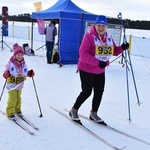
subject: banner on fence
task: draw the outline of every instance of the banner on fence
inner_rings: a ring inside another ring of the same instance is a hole
[[[2,28],[1,26],[2,32],[3,37],[4,36],[8,36],[8,7],[4,6],[2,8]]]
[[[44,35],[44,28],[45,30],[44,20],[42,19],[37,19],[38,29],[39,34]],[[36,12],[41,11],[42,11],[42,7],[41,2],[38,2],[34,3],[35,10]]]

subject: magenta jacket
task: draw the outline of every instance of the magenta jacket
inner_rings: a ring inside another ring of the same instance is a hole
[[[82,42],[80,46],[79,53],[78,69],[86,72],[96,74],[100,74],[104,72],[105,72],[105,68],[103,69],[102,70],[99,66],[99,61],[95,56],[95,44],[93,35],[97,37],[98,39],[98,35],[95,29],[95,28],[94,24],[91,28],[89,33],[85,34],[82,40]],[[117,56],[123,52],[123,48],[122,50],[121,46],[116,46],[116,45],[113,40],[114,48],[114,56]],[[109,60],[107,63],[107,67],[109,64]]]

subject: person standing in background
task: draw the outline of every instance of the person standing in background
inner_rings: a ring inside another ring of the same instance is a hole
[[[57,28],[55,27],[56,23],[55,21],[51,21],[49,25],[45,28],[44,32],[46,36],[45,38],[46,40],[46,48],[47,50],[46,55],[47,59],[47,63],[49,64],[53,63],[51,61],[53,48],[54,46],[55,41],[55,37],[57,34]]]

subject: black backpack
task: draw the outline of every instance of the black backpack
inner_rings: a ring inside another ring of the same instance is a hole
[[[53,63],[58,63],[59,59],[59,51],[58,53],[57,51],[53,53]]]

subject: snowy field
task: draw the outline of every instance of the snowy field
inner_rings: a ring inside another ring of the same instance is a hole
[[[77,67],[76,65],[65,65],[61,68],[56,64],[46,64],[45,49],[36,50],[36,56],[24,56],[29,69],[33,69],[35,73],[34,79],[42,111],[43,117],[39,117],[40,113],[32,79],[28,78],[25,84],[22,95],[22,111],[25,116],[37,126],[39,127],[39,132],[33,129],[25,123],[19,120],[28,128],[36,134],[34,135],[30,135],[28,134],[0,113],[0,150],[75,150],[111,150],[111,148],[86,132],[50,108],[50,106],[58,109],[68,115],[68,113],[64,111],[64,108],[70,110],[74,102],[80,91],[80,84],[79,75],[76,71]],[[106,84],[103,99],[98,113],[105,121],[109,125],[120,130],[139,138],[150,143],[150,99],[149,101],[150,93],[149,91],[150,87],[150,60],[149,47],[143,48],[142,52],[142,56],[135,44],[132,50],[138,55],[131,55],[132,64],[140,103],[142,104],[139,107],[137,100],[133,78],[131,71],[128,71],[129,79],[129,93],[131,122],[128,121],[129,117],[128,108],[128,101],[126,83],[127,83],[126,72],[126,68],[119,64],[120,58],[113,62],[106,70]],[[150,150],[150,145],[145,144],[114,132],[92,122],[81,118],[84,125],[101,137],[116,147],[122,147],[126,145],[125,150]],[[0,93],[1,95],[5,80],[2,76],[5,66],[12,54],[9,49],[4,43],[4,50],[0,49]],[[82,106],[78,112],[88,117],[91,107],[91,101],[92,97],[90,97]],[[28,41],[8,37],[3,40],[11,47],[16,41],[21,45]],[[5,89],[0,102],[0,110],[6,111],[5,110],[7,103],[7,91]],[[148,33],[144,32],[141,37],[147,37]],[[138,42],[138,45],[143,45],[143,43]],[[39,45],[35,43],[38,49]]]

